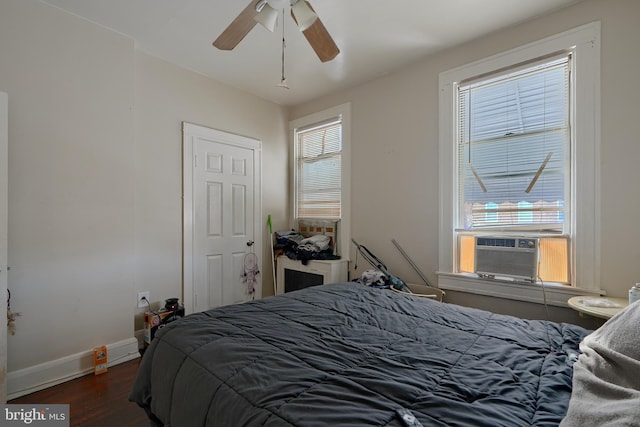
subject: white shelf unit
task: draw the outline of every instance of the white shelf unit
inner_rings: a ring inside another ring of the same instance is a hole
[[[310,260],[305,264],[298,260],[293,260],[284,255],[277,257],[277,295],[315,285],[343,282],[348,282],[348,260],[344,259],[334,260]]]

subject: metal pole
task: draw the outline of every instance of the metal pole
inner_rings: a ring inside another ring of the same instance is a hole
[[[394,239],[391,239],[392,242],[411,266],[414,270],[422,279],[426,284],[427,286],[432,287],[432,286],[424,274],[402,248],[398,242]]]
[[[272,219],[271,214],[268,214],[267,221],[268,229],[269,233],[270,247],[271,258],[272,264],[273,282],[273,286],[274,296],[277,295],[276,269],[276,262],[274,250],[273,233]]]

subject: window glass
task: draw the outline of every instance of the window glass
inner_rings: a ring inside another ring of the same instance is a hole
[[[505,228],[522,226],[560,232],[565,228],[563,211],[568,195],[570,170],[567,158],[570,144],[569,123],[569,73],[570,55],[508,73],[489,77],[460,86],[458,94],[458,154],[459,186],[458,193],[462,222],[458,227],[466,230],[501,227]]]
[[[340,119],[336,119],[326,123],[297,131],[296,136],[297,141],[296,160],[297,164],[296,191],[296,218],[341,218],[342,182],[342,128]]]

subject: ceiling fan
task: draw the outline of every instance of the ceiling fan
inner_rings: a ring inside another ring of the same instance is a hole
[[[233,50],[258,22],[273,32],[276,24],[279,11],[285,8],[288,3],[291,7],[291,15],[294,20],[321,61],[326,62],[335,58],[340,52],[337,46],[325,27],[309,3],[305,0],[251,0],[249,4],[232,22],[212,44],[220,50]]]

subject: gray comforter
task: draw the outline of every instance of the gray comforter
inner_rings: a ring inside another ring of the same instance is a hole
[[[572,365],[578,354],[578,345],[587,332],[580,327],[543,321],[529,321],[349,283],[313,287],[279,296],[191,315],[172,323],[160,331],[145,353],[130,398],[145,409],[155,425],[180,426],[402,426],[396,410],[406,407],[425,426],[557,426],[566,412],[571,391]]]

